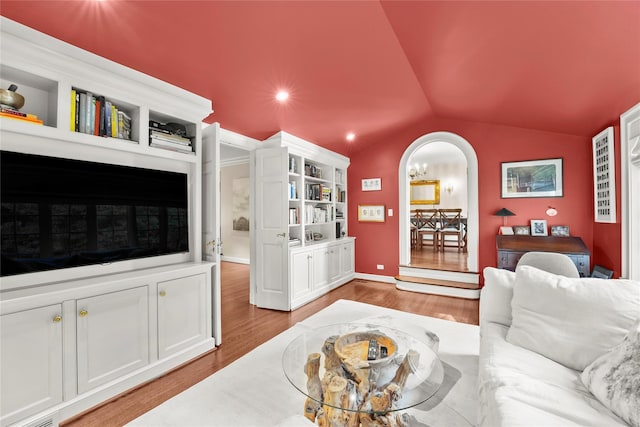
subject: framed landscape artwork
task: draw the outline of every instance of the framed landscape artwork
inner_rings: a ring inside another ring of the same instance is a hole
[[[507,198],[557,197],[563,197],[563,162],[562,158],[551,159],[513,162],[503,162],[501,165],[501,198]]]

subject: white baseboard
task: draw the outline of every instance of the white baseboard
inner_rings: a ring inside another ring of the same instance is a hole
[[[480,289],[467,289],[433,285],[427,284],[397,281],[396,288],[402,290],[422,293],[436,295],[449,296],[468,299],[480,299]]]
[[[222,261],[236,263],[241,264],[245,264],[249,265],[251,260],[244,258],[231,257],[225,256],[221,256],[220,259]]]
[[[376,281],[395,284],[395,278],[391,276],[376,275],[372,274],[362,273],[355,273],[355,278],[358,279],[362,279],[367,280]]]

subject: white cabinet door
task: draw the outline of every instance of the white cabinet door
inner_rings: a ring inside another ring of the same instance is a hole
[[[158,283],[158,355],[161,359],[173,353],[197,344],[206,338],[206,278],[205,274],[201,274]]]
[[[256,150],[256,208],[254,209],[256,229],[256,305],[260,307],[281,310],[290,310],[290,297],[288,279],[288,217],[287,213],[288,199],[288,153],[286,148],[277,147]]]
[[[77,337],[78,393],[83,393],[100,385],[147,365],[149,361],[149,347],[148,286],[134,288],[88,298],[77,300]]]
[[[322,248],[318,248],[313,251],[313,289],[315,290],[319,289],[328,285],[329,281],[329,250],[327,246]]]
[[[1,380],[0,399],[0,424],[6,425],[41,411],[62,401],[62,329],[61,304],[52,305],[4,315],[0,317],[1,326],[0,331],[0,376]]]
[[[313,258],[311,249],[306,251],[297,251],[291,253],[291,271],[290,278],[292,290],[292,299],[294,300],[312,292],[312,281],[311,276],[313,269],[312,263]]]
[[[354,243],[352,239],[342,244],[341,253],[342,258],[341,262],[342,270],[342,274],[345,275],[353,274],[355,270],[354,263]]]
[[[329,282],[333,283],[335,281],[339,279],[342,274],[342,267],[341,263],[342,261],[342,245],[332,245],[328,247],[329,253],[329,257],[328,261],[329,269]]]

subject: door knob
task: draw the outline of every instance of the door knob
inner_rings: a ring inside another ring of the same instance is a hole
[[[88,315],[88,311],[85,309],[81,309],[79,313],[80,317],[86,317]]]

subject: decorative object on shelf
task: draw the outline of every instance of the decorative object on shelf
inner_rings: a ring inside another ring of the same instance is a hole
[[[4,107],[9,107],[18,110],[24,106],[25,101],[24,97],[16,92],[18,86],[12,83],[7,89],[0,89],[0,103]]]
[[[546,215],[552,217],[556,216],[558,212],[557,211],[554,207],[549,206],[547,210],[545,211]]]
[[[545,220],[531,220],[531,235],[534,236],[547,236],[548,234],[547,225],[547,221]]]
[[[528,226],[513,226],[513,230],[515,235],[530,235],[530,227]]]
[[[563,158],[556,158],[550,159],[528,161],[506,162],[501,163],[501,198],[521,198],[544,197],[563,197]]]
[[[515,213],[512,212],[505,208],[502,208],[494,214],[496,216],[503,217],[503,225],[506,226],[507,222],[507,217],[510,216],[515,216]]]
[[[616,201],[615,178],[614,134],[613,127],[609,127],[592,138],[594,177],[594,205],[595,222],[610,223],[616,223]]]
[[[381,178],[373,178],[369,179],[362,179],[362,191],[380,191],[381,189]]]
[[[409,176],[412,180],[417,179],[422,179],[426,178],[427,172],[427,168],[428,164],[424,162],[422,166],[421,166],[417,164],[409,169],[409,173],[408,171]]]
[[[410,205],[436,205],[440,203],[440,180],[421,180],[419,181],[410,181]]]
[[[513,235],[514,233],[514,231],[512,227],[508,226],[501,226],[499,232],[499,234],[504,235]]]
[[[358,222],[385,222],[385,205],[358,205]]]
[[[569,230],[569,226],[563,225],[552,225],[551,228],[551,236],[566,237],[570,236]]]

